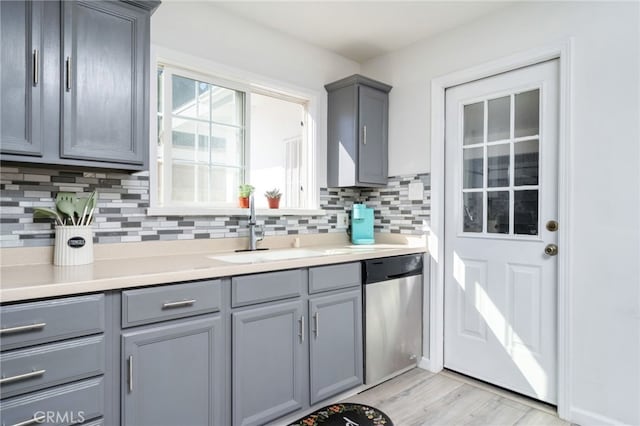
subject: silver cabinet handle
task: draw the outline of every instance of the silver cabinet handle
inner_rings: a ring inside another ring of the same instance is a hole
[[[37,86],[39,82],[39,50],[34,48],[33,53],[33,86]]]
[[[319,333],[319,312],[315,312],[314,315],[314,334],[316,338],[318,337]]]
[[[31,378],[37,377],[42,375],[47,371],[44,369],[40,370],[34,371],[27,373],[21,374],[9,377],[4,378],[4,377],[0,379],[0,385],[16,381],[25,380]]]
[[[367,128],[365,124],[363,127],[363,144],[366,145],[367,143]]]
[[[189,299],[191,300],[187,300],[170,302],[163,303],[162,308],[165,309],[183,307],[195,305],[196,299]]]
[[[304,331],[304,316],[301,316],[299,321],[300,327],[299,338],[300,336],[300,342],[303,343],[305,338]]]
[[[25,426],[42,423],[45,419],[47,417],[43,414],[36,416],[34,413],[34,416],[30,419],[17,423],[16,423],[11,426]]]
[[[128,390],[130,393],[133,392],[133,357],[131,354],[128,358],[128,379],[127,377],[128,383]]]
[[[40,330],[46,326],[46,323],[35,323],[37,324],[32,324],[1,329],[0,330],[0,335],[3,334],[16,333],[20,332]]]
[[[66,91],[69,92],[71,91],[72,80],[71,71],[71,58],[67,56],[66,61]]]

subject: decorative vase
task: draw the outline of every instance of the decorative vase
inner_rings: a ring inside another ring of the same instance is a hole
[[[272,209],[277,209],[279,208],[280,198],[267,198],[269,208]]]
[[[61,266],[83,265],[93,263],[93,231],[91,226],[55,226],[54,265]]]
[[[239,197],[238,199],[240,208],[249,208],[249,197]]]

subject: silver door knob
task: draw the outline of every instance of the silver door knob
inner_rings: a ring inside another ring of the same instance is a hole
[[[558,246],[555,244],[549,244],[545,247],[544,252],[545,254],[549,256],[556,256],[558,252]]]

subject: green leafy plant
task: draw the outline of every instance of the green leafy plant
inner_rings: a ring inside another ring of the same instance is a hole
[[[255,187],[249,184],[243,184],[239,185],[239,197],[245,198],[250,196],[254,191]]]
[[[56,195],[55,205],[55,209],[39,207],[34,208],[34,218],[45,218],[54,219],[57,225],[64,226],[85,226],[91,224],[96,204],[97,196],[97,192],[93,191],[88,198],[78,198],[75,193],[61,192]]]
[[[282,195],[282,194],[278,188],[274,188],[274,189],[267,191],[266,191],[264,195],[269,199],[280,199]]]

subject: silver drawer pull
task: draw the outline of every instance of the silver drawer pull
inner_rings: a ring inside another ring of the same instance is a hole
[[[163,303],[162,307],[163,309],[172,308],[183,307],[195,305],[196,299],[189,299],[191,300],[187,300],[170,302]]]
[[[129,393],[133,392],[133,356],[129,356],[128,359],[128,372],[127,376],[128,382],[128,387]]]
[[[4,378],[4,377],[0,379],[0,385],[1,385],[16,381],[24,380],[36,377],[43,375],[46,371],[47,370],[43,369],[41,370],[33,371],[31,372],[13,376]]]
[[[71,57],[67,57],[66,60],[66,74],[65,81],[66,91],[70,93],[72,86],[72,76],[71,74],[72,70]]]
[[[16,423],[11,426],[26,426],[30,425],[43,423],[46,418],[47,417],[43,414],[36,416],[34,413],[34,416],[30,419],[17,423]]]
[[[315,312],[314,315],[314,333],[316,338],[318,337],[319,333],[319,312]]]
[[[37,86],[39,82],[39,50],[34,48],[33,53],[33,86]]]
[[[35,323],[37,324],[32,324],[1,329],[0,330],[0,335],[3,334],[15,333],[20,332],[40,330],[46,326],[46,323]]]
[[[305,321],[304,320],[304,316],[301,316],[299,320],[299,324],[300,328],[299,334],[300,342],[303,343],[305,339],[305,335],[304,331],[305,325],[304,326]]]

